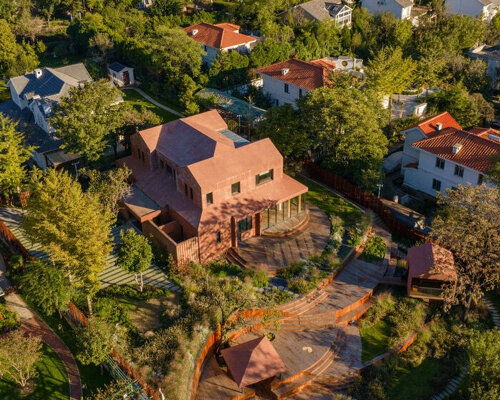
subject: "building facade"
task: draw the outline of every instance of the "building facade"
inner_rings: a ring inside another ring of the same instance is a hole
[[[191,38],[199,43],[204,52],[202,59],[204,63],[211,64],[221,51],[237,51],[242,54],[247,54],[251,52],[252,46],[256,44],[258,38],[251,36],[239,33],[240,26],[228,23],[222,23],[213,25],[206,23],[201,23],[183,29]]]
[[[499,0],[446,0],[445,5],[448,12],[452,14],[460,14],[467,15],[475,17],[480,17],[484,18],[488,22],[495,16],[498,11],[498,8],[500,4]]]
[[[119,87],[125,87],[130,85],[134,85],[135,83],[134,69],[130,67],[124,65],[118,62],[114,62],[108,66],[108,71],[109,75],[115,84]]]
[[[237,247],[239,243],[283,221],[306,211],[304,195],[308,188],[283,173],[283,157],[268,138],[250,143],[228,130],[227,125],[217,111],[213,110],[142,131],[132,136],[131,143],[132,155],[119,161],[118,165],[125,164],[131,169],[134,189],[133,194],[124,200],[126,212],[140,221],[145,234],[151,235],[168,249],[179,262],[198,261],[205,262],[219,256],[232,247]]]
[[[362,0],[362,6],[368,10],[372,15],[380,14],[385,12],[389,12],[395,15],[399,19],[410,19],[413,5],[413,0]]]
[[[339,28],[343,28],[344,26],[351,27],[352,21],[352,8],[344,4],[339,0],[330,1],[322,0],[310,0],[310,1],[294,6],[282,14],[284,20],[285,20],[291,17],[295,23],[309,22],[313,21],[317,22],[327,20],[333,20]]]

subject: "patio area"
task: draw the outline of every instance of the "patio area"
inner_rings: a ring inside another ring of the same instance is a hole
[[[328,242],[330,233],[330,222],[327,215],[318,208],[309,205],[309,223],[299,232],[284,237],[257,236],[240,243],[237,250],[238,254],[244,261],[246,266],[252,269],[264,267],[269,271],[270,275],[275,275],[278,270],[289,265],[291,262],[306,259],[314,254],[318,254],[323,251]]]

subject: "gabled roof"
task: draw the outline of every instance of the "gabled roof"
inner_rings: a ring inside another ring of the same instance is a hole
[[[419,246],[413,247],[408,250],[407,258],[410,278],[416,278],[431,279],[445,281],[456,281],[457,275],[455,268],[453,254],[448,250],[434,243],[427,242]]]
[[[90,82],[92,79],[89,74],[83,63],[79,63],[59,68],[44,68],[40,69],[41,75],[37,78],[35,71],[20,76],[14,77],[9,80],[9,84],[11,85],[21,98],[32,99],[34,96],[47,97],[53,100],[57,101],[66,94],[71,88],[79,86],[82,83]]]
[[[113,62],[108,68],[113,71],[118,73],[122,71],[127,68],[126,66],[118,62]]]
[[[201,23],[183,29],[191,38],[202,44],[215,48],[221,49],[258,41],[257,38],[239,33],[234,32],[234,26],[229,27],[225,24],[214,25],[206,23]]]
[[[402,7],[405,8],[413,5],[414,4],[413,0],[396,0],[394,1]]]
[[[310,1],[297,5],[296,7],[301,9],[305,12],[312,18],[321,21],[335,16],[341,11],[345,8],[352,9],[344,4],[342,4],[340,0],[310,0]]]
[[[453,128],[446,128],[440,133],[413,143],[413,146],[443,158],[483,173],[488,173],[494,165],[492,158],[494,156],[500,156],[500,144],[487,138],[484,138],[473,133]],[[454,153],[452,148],[457,145],[461,146],[458,152]]]
[[[238,31],[240,30],[240,26],[236,24],[228,23],[217,23],[219,24],[215,24],[215,26],[225,29],[231,30],[234,31]]]
[[[326,68],[319,60],[308,62],[293,58],[288,60],[260,68],[256,70],[258,73],[269,76],[300,87],[305,89],[312,90],[322,87],[324,87],[327,82],[329,68]],[[334,64],[332,63],[332,69],[334,68]]]
[[[245,387],[250,385],[278,375],[286,371],[287,369],[283,361],[267,337],[263,337],[252,340],[235,346],[224,349],[221,352],[230,372],[232,377],[239,387]]]
[[[497,130],[492,128],[476,127],[473,128],[468,131],[478,136],[492,141],[495,143],[500,143],[500,131]]]
[[[427,136],[439,133],[438,126],[439,122],[441,124],[441,128],[445,129],[450,127],[458,129],[462,129],[462,128],[449,112],[443,112],[443,113],[430,117],[420,121],[416,124],[406,129],[404,131],[417,127]]]

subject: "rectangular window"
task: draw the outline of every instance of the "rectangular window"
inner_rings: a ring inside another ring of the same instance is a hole
[[[190,186],[189,190],[190,188],[190,199],[193,200],[194,198],[193,194],[193,190]]]
[[[433,189],[437,191],[440,191],[441,189],[441,181],[434,179],[433,178],[432,187]]]
[[[303,91],[302,88],[299,88],[299,97],[300,99],[303,95]]]
[[[269,181],[273,180],[273,169],[269,169],[269,170],[256,175],[256,185],[259,185]]]
[[[441,158],[437,157],[436,156],[436,161],[435,166],[440,169],[444,169],[445,164],[445,160]]]
[[[284,85],[284,91],[285,93],[289,93],[289,85],[290,84],[286,83]]]
[[[249,230],[252,229],[252,216],[250,216],[246,218],[239,221],[238,222],[238,231],[241,233]]]
[[[185,196],[188,197],[188,187],[186,183],[185,182],[184,187]]]
[[[173,173],[172,167],[170,165],[166,164],[166,170],[168,175],[171,176]]]
[[[463,177],[464,173],[464,168],[458,165],[455,165],[454,171],[454,175],[461,177]]]
[[[480,185],[483,183],[484,179],[484,175],[480,174],[479,173],[478,178],[477,184]]]
[[[213,204],[213,194],[212,192],[207,194],[206,195],[206,200],[207,204]]]
[[[219,230],[217,233],[216,231],[216,239],[217,243],[220,243],[221,241],[221,234]]]
[[[231,185],[231,191],[233,195],[240,193],[240,182],[236,182]]]

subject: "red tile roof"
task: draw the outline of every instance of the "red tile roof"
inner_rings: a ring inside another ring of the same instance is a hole
[[[443,158],[448,159],[462,165],[483,173],[488,173],[493,166],[492,156],[500,156],[500,144],[492,140],[484,138],[473,133],[457,129],[447,128],[440,133],[413,143],[413,146],[431,153]],[[453,153],[453,147],[458,144],[462,146],[456,154]]]
[[[473,127],[475,128],[470,129],[470,132],[477,135],[478,136],[492,141],[496,143],[500,143],[500,131],[497,130],[492,128],[477,127]]]
[[[224,29],[228,29],[234,31],[238,31],[240,30],[240,26],[235,24],[227,23],[218,23],[220,24],[215,24],[215,26],[220,27]]]
[[[448,250],[433,243],[428,242],[421,245],[409,249],[407,256],[409,278],[416,278],[431,279],[443,281],[456,281],[457,275],[455,267],[453,254]]]
[[[454,118],[447,112],[443,112],[443,113],[427,118],[421,121],[409,128],[419,127],[426,136],[433,134],[438,133],[437,124],[440,123],[443,129],[451,127],[458,129],[463,129]]]
[[[277,63],[257,69],[256,71],[261,74],[269,76],[300,87],[305,89],[312,90],[325,86],[328,81],[328,73],[329,69],[325,67],[324,62],[319,60],[308,62],[297,59],[291,59]],[[281,71],[288,69],[286,75]]]
[[[234,32],[236,26],[225,24],[212,25],[207,23],[200,23],[183,29],[189,36],[198,42],[208,46],[220,49],[241,45],[251,42],[255,42],[258,38]],[[193,33],[197,30],[196,34]]]

